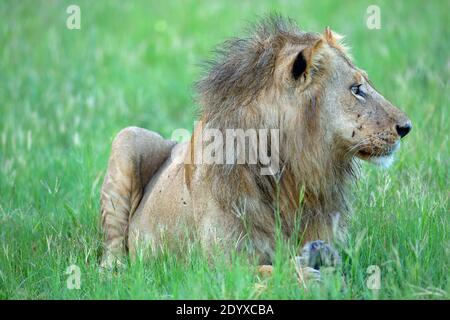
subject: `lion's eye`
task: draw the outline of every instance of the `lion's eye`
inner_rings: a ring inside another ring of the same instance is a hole
[[[366,91],[364,87],[364,85],[360,84],[358,85],[354,85],[351,87],[351,91],[353,94],[361,97],[364,98],[366,97]]]

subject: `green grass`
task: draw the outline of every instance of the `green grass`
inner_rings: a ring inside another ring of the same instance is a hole
[[[392,298],[450,299],[449,262],[449,134],[450,3],[446,1],[315,1],[168,1],[8,1],[0,1],[0,299],[131,298],[243,298],[307,299],[311,298],[354,299]],[[161,132],[167,138],[175,128],[192,128],[196,113],[192,85],[200,72],[199,63],[210,55],[212,48],[227,37],[239,34],[249,20],[274,10],[292,16],[305,30],[320,31],[327,25],[347,36],[356,64],[366,70],[378,89],[395,104],[407,112],[415,127],[403,144],[394,165],[386,172],[364,164],[361,179],[354,187],[354,212],[350,228],[350,243],[342,249],[344,260],[345,286],[338,276],[330,276],[319,286],[305,290],[298,286],[286,250],[280,250],[275,263],[278,272],[271,279],[259,280],[252,266],[238,255],[230,265],[220,254],[215,263],[209,263],[194,246],[189,254],[176,255],[165,252],[147,262],[137,262],[115,274],[101,275],[98,270],[98,259],[101,249],[99,226],[99,190],[106,167],[111,139],[122,128],[133,124]],[[82,14],[82,27],[80,31],[65,29],[66,7],[72,3],[79,3]],[[365,26],[366,7],[375,3],[381,7],[382,29],[369,31]],[[81,267],[81,290],[67,290],[65,269],[73,263]],[[379,265],[382,274],[380,291],[372,291],[366,287],[367,269],[371,265]]]

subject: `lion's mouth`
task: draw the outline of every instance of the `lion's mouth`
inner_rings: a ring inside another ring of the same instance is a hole
[[[357,156],[363,160],[369,160],[373,158],[377,158],[386,157],[392,156],[395,152],[397,148],[389,148],[389,149],[381,151],[373,152],[362,150],[358,151]]]
[[[386,167],[390,165],[393,161],[393,157],[394,153],[398,150],[400,146],[400,142],[398,142],[393,145],[381,150],[362,149],[357,152],[356,156],[361,159],[367,161]]]
[[[358,150],[357,156],[362,159],[364,160],[368,160],[372,155],[372,153],[362,150],[360,150],[359,152]]]

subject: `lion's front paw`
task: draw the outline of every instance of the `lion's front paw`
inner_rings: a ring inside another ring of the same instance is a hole
[[[321,275],[320,271],[310,267],[306,267],[302,266],[297,263],[296,262],[295,271],[296,269],[297,278],[300,284],[306,287],[308,283],[321,281]]]
[[[321,267],[338,267],[341,263],[341,258],[338,252],[332,246],[325,242],[321,240],[315,240],[307,243],[303,248],[301,254],[297,259],[297,263],[303,267],[309,267],[319,271]]]

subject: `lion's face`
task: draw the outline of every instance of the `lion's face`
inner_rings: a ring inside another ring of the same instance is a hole
[[[401,138],[408,134],[412,127],[411,122],[405,114],[393,105],[374,89],[366,73],[354,65],[336,40],[336,36],[328,28],[323,36],[309,41],[307,45],[291,46],[286,51],[286,56],[290,57],[287,64],[288,76],[292,78],[290,85],[295,89],[290,91],[294,97],[293,101],[301,101],[301,105],[309,105],[314,113],[306,123],[314,121],[320,121],[320,134],[326,137],[338,150],[342,150],[345,155],[355,156],[361,159],[384,165],[390,165],[393,153],[398,149]],[[298,109],[299,105],[294,103],[293,107]]]
[[[333,130],[336,141],[341,144],[351,153],[364,160],[369,160],[376,163],[388,165],[391,161],[393,153],[399,148],[400,139],[407,135],[411,129],[412,125],[406,114],[394,106],[373,88],[366,73],[350,64],[345,58],[336,53],[336,57],[332,61],[332,72],[325,88],[324,107],[328,108],[330,116],[330,126]]]

